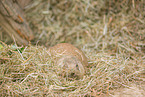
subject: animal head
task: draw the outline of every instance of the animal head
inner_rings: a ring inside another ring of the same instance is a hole
[[[60,69],[59,73],[64,76],[67,77],[74,78],[75,77],[77,79],[82,78],[85,73],[84,67],[83,66],[81,62],[82,61],[79,61],[77,57],[70,55],[63,55],[65,56],[61,56],[60,59],[59,57],[55,63]]]

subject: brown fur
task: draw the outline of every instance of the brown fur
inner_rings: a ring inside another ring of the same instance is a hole
[[[74,73],[80,77],[82,78],[83,74],[84,76],[85,70],[84,68],[88,65],[87,58],[83,52],[77,48],[70,44],[66,43],[61,43],[59,44],[58,44],[54,46],[49,48],[49,50],[51,54],[51,56],[55,56],[56,57],[55,62],[56,60],[55,64],[60,66],[61,63],[62,66],[66,66],[66,64],[69,68],[69,70],[73,70],[71,69],[75,70],[72,72]],[[80,69],[77,69],[78,68]]]

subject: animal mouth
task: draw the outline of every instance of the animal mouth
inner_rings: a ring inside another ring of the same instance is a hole
[[[75,73],[71,73],[69,77],[72,78],[79,79],[79,76]]]

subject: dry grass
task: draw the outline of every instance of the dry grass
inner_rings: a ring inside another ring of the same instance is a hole
[[[67,0],[34,0],[30,5],[25,8],[26,17],[30,25],[34,32],[36,32],[36,37],[32,44],[38,44],[36,45],[31,45],[24,47],[19,47],[15,45],[7,45],[0,41],[0,96],[102,96],[106,95],[111,96],[115,96],[120,95],[120,93],[126,94],[129,97],[137,95],[141,97],[145,96],[145,42],[145,22],[144,18],[145,14],[145,2],[142,0],[110,0],[112,1],[104,0]],[[87,67],[88,69],[83,79],[75,80],[76,79],[69,80],[66,78],[59,76],[57,72],[59,68],[53,64],[53,61],[50,56],[47,47],[54,45],[61,42],[71,43],[84,51],[89,60],[90,67]],[[7,42],[7,39],[4,40],[1,38],[4,42]],[[0,29],[0,33],[4,30]],[[137,93],[133,95],[132,92]],[[121,95],[123,97],[126,95]]]

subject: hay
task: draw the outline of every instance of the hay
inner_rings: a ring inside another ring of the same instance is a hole
[[[36,31],[35,41],[32,41],[32,44],[39,44],[39,46],[35,45],[29,45],[25,47],[20,47],[12,44],[8,45],[0,41],[0,96],[102,96],[106,94],[110,96],[117,95],[119,89],[119,92],[123,92],[127,88],[134,87],[134,86],[138,88],[132,89],[140,95],[138,96],[144,96],[145,88],[145,64],[145,28],[144,30],[145,22],[144,17],[145,13],[144,8],[145,2],[142,0],[138,1],[132,0],[123,0],[119,1],[111,0],[113,1],[103,0],[79,0],[67,0],[35,0],[25,8],[26,17],[29,22],[30,26],[35,33]],[[68,79],[59,75],[57,72],[59,69],[53,62],[53,60],[50,56],[48,49],[44,45],[48,47],[60,42],[64,42],[71,43],[81,49],[88,56],[89,62],[90,67],[87,67],[87,72],[82,79]],[[5,42],[8,40],[1,39]],[[139,89],[142,92],[138,93]]]
[[[34,46],[30,45],[24,48],[24,49],[21,54],[20,49],[12,45],[7,46],[2,44],[0,60],[1,62],[0,69],[1,67],[0,87],[1,85],[0,94],[2,96],[11,96],[15,95],[20,96],[27,96],[31,94],[31,96],[46,96],[44,95],[51,96],[85,96],[109,94],[109,91],[116,89],[120,87],[129,87],[128,85],[132,82],[136,84],[140,83],[140,87],[144,85],[144,71],[145,69],[144,64],[145,60],[143,55],[142,57],[134,56],[135,60],[125,57],[122,54],[112,55],[108,53],[98,53],[90,52],[93,58],[90,62],[91,67],[90,67],[85,75],[82,79],[77,80],[72,78],[71,80],[66,78],[59,75],[59,67],[54,65],[47,48],[45,48],[42,46]]]

